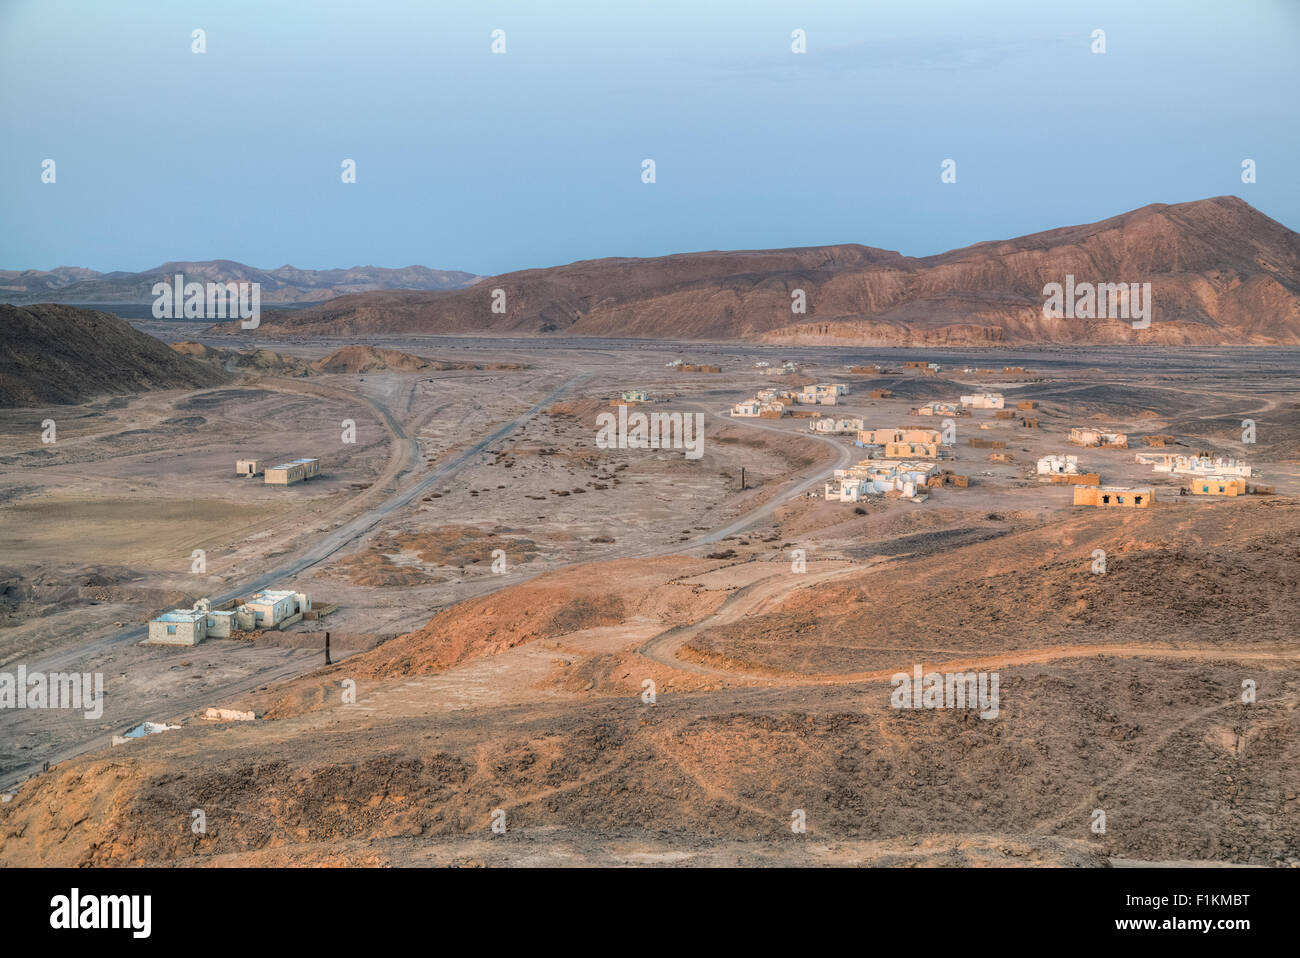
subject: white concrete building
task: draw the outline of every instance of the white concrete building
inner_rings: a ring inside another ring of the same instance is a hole
[[[147,644],[182,646],[195,646],[207,638],[229,638],[235,629],[248,631],[294,624],[302,619],[302,613],[311,610],[310,594],[292,591],[264,590],[255,594],[245,603],[229,610],[212,610],[208,599],[199,599],[191,609],[176,609],[163,613],[149,623]]]
[[[188,646],[197,645],[207,637],[207,613],[194,610],[178,610],[167,611],[149,622],[147,643],[159,645]]]
[[[835,470],[833,478],[825,483],[824,495],[827,500],[846,502],[855,502],[868,495],[881,495],[894,490],[909,498],[925,491],[928,478],[940,472],[937,465],[927,462],[900,460],[862,460],[857,466]]]
[[[809,431],[826,434],[856,433],[864,427],[864,420],[860,418],[837,418],[822,417],[809,421]]]
[[[931,401],[913,410],[913,414],[924,416],[962,416],[970,414],[968,408],[962,403]]]
[[[1005,404],[1004,398],[1001,394],[993,393],[982,393],[971,395],[964,395],[960,397],[960,402],[967,407],[975,409],[990,409],[999,410],[1004,408]]]
[[[1078,457],[1073,455],[1063,455],[1055,454],[1042,457],[1037,462],[1037,475],[1044,475],[1061,474],[1068,475],[1078,475]]]
[[[839,397],[849,394],[847,384],[839,383],[821,383],[803,387],[794,394],[796,401],[803,404],[817,404],[832,405],[837,403]]]
[[[244,610],[252,613],[254,628],[269,629],[293,624],[301,620],[304,612],[312,610],[310,594],[285,590],[262,590],[250,597],[243,605]]]
[[[1173,474],[1190,475],[1196,477],[1231,477],[1248,478],[1252,476],[1252,468],[1243,461],[1221,457],[1216,458],[1202,457],[1176,456],[1173,461],[1169,470]],[[1165,471],[1160,465],[1156,465],[1153,471]]]
[[[1127,434],[1106,432],[1088,427],[1075,427],[1070,430],[1069,441],[1074,444],[1087,447],[1097,447],[1128,448]]]
[[[209,600],[205,598],[197,601],[191,609],[174,609],[159,616],[150,622],[147,643],[163,645],[194,646],[208,637],[225,638],[230,636],[235,614],[231,611],[211,610]]]

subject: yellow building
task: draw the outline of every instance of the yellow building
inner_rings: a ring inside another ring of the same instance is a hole
[[[1245,478],[1214,476],[1216,477],[1197,478],[1190,484],[1191,492],[1195,495],[1212,495],[1233,496],[1244,495],[1248,492]]]
[[[1155,500],[1153,489],[1133,489],[1109,486],[1105,487],[1076,485],[1074,489],[1074,505],[1085,505],[1103,508],[1148,508]]]
[[[264,469],[264,484],[289,485],[320,475],[321,469],[320,460],[315,458],[302,458]]]
[[[891,441],[884,444],[884,456],[888,459],[934,459],[939,457],[939,442],[923,442]]]
[[[888,443],[927,443],[940,444],[943,439],[939,430],[923,428],[875,428],[873,429],[863,429],[858,432],[858,442],[869,445],[884,445]]]

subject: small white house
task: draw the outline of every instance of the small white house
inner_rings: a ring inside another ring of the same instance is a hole
[[[1056,474],[1067,475],[1078,475],[1078,467],[1077,456],[1071,455],[1047,455],[1037,460],[1037,475],[1052,475]]]
[[[812,432],[835,434],[855,434],[864,428],[864,420],[860,418],[837,418],[820,417],[809,421],[809,428]]]
[[[1001,394],[991,393],[972,394],[960,396],[960,402],[970,408],[999,410],[1004,408],[1005,402],[1004,398]]]
[[[193,610],[171,610],[160,615],[149,622],[147,643],[159,645],[188,646],[197,645],[207,637],[207,612]]]
[[[1177,456],[1173,461],[1169,470],[1172,474],[1181,474],[1199,477],[1252,477],[1252,468],[1243,461],[1221,457],[1220,458]],[[1154,471],[1165,471],[1157,464]]]
[[[176,609],[163,613],[149,623],[148,644],[187,646],[194,646],[209,637],[218,638],[229,638],[235,623],[234,611],[212,610],[208,599],[204,598],[197,601],[190,610]]]
[[[301,621],[304,612],[312,610],[310,594],[285,590],[262,590],[250,597],[242,606],[246,613],[252,612],[254,628],[271,629]]]

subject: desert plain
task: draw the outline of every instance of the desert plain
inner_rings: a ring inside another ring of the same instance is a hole
[[[1300,859],[1300,648],[1296,643],[1300,464],[1300,351],[1292,347],[1071,346],[1007,349],[869,348],[368,334],[365,340],[282,337],[270,361],[242,365],[221,385],[110,396],[75,405],[0,410],[0,667],[103,673],[104,713],[0,711],[0,863],[9,865],[442,864],[1296,865]],[[982,410],[959,420],[950,468],[970,483],[933,489],[924,500],[827,501],[825,479],[863,457],[850,436],[813,434],[807,418],[735,419],[728,411],[757,390],[791,383],[844,382],[850,392],[821,413],[883,427],[938,426],[911,410],[977,390],[1035,402],[1036,429]],[[286,629],[177,649],[139,644],[157,612],[267,587],[301,589],[337,611]],[[599,448],[596,418],[633,388],[658,400],[646,408],[702,415],[703,450]],[[1186,480],[1135,462],[1144,435],[1172,435],[1180,454],[1202,449],[1248,461],[1271,495],[1182,496]],[[891,676],[914,669],[999,673],[999,715],[891,707]],[[1038,482],[1036,459],[1070,452],[1105,484],[1155,489],[1151,509],[1075,507],[1071,487]],[[283,488],[235,475],[236,458],[321,457],[323,477]],[[195,355],[266,346],[188,324],[138,321],[136,326]],[[1130,449],[1070,447],[1065,437],[1076,425],[1127,433]],[[177,728],[114,746],[111,738],[148,720]],[[971,437],[1005,441],[1006,462],[967,444]],[[209,721],[209,707],[253,712],[254,721]],[[755,363],[790,360],[798,372],[776,378]],[[719,365],[721,373],[680,373],[673,361]],[[943,365],[936,377],[901,368],[919,358]],[[964,374],[966,366],[1027,373]]]

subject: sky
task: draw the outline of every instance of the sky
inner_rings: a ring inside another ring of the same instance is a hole
[[[0,0],[0,269],[47,269],[63,265],[138,272],[172,260],[230,259],[261,267],[429,266],[487,275],[601,257],[858,242],[915,256],[1107,217],[1142,206],[1234,194],[1292,229],[1300,229],[1300,0],[1019,1],[781,0],[570,0],[146,2],[142,0]],[[356,182],[343,183],[343,161],[355,161]],[[942,182],[944,160],[955,161],[955,182]],[[207,52],[194,53],[193,32],[202,29]],[[1255,183],[1241,181],[1247,159],[1255,161]],[[505,53],[492,52],[495,30],[504,31]],[[806,53],[792,51],[796,29],[806,38]],[[642,181],[646,159],[654,160],[654,183]]]

